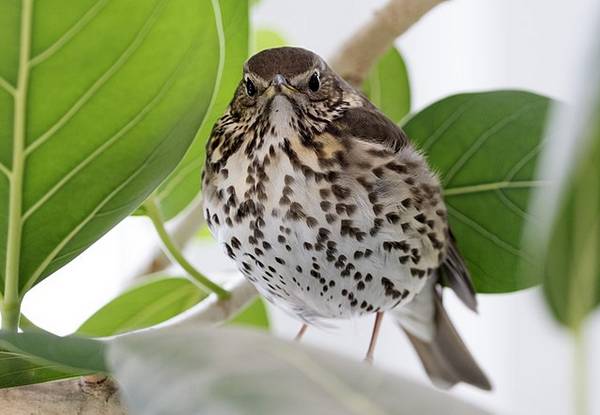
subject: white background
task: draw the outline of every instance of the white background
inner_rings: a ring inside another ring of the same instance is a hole
[[[438,99],[457,92],[503,88],[527,89],[569,102],[574,100],[584,47],[591,35],[594,18],[600,9],[598,0],[451,0],[435,9],[396,43],[407,61],[413,89],[413,109],[418,110]],[[472,315],[449,294],[447,300],[450,314],[473,352],[492,379],[495,387],[493,393],[485,393],[460,385],[451,392],[502,414],[571,414],[571,377],[572,343],[566,332],[551,319],[539,291],[532,289],[517,294],[480,296],[480,315]],[[157,241],[148,223],[141,217],[126,220],[73,262],[35,288],[25,299],[24,311],[34,322],[59,334],[65,334],[77,328],[84,319],[123,289],[131,275],[151,252]],[[253,11],[257,26],[277,29],[293,44],[311,49],[327,58],[343,40],[368,18],[384,1],[314,0],[292,1],[264,0]],[[310,329],[304,342],[334,350],[355,359],[362,359],[368,343],[371,319],[342,322],[339,328],[327,331]],[[427,382],[414,354],[403,335],[389,320],[385,319],[376,356],[377,366]],[[591,414],[600,414],[600,356],[592,352],[600,349],[600,317],[597,312],[589,321],[587,329],[587,345],[589,359]],[[214,246],[205,244],[192,246],[187,253],[208,275],[222,278],[233,273],[227,258]],[[275,334],[290,339],[300,325],[276,310],[271,310]]]

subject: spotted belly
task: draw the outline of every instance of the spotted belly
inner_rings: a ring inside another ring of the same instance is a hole
[[[214,235],[241,271],[267,300],[306,321],[313,322],[321,319],[344,318],[395,308],[407,303],[423,288],[426,278],[433,273],[439,261],[439,241],[433,236],[438,222],[428,218],[435,215],[433,206],[424,213],[417,207],[409,185],[402,181],[382,182],[381,177],[400,178],[400,171],[387,161],[381,172],[358,176],[341,171],[319,172],[298,168],[285,159],[265,165],[232,160],[218,180],[213,181],[205,201],[205,217]],[[394,191],[380,187],[394,182]]]

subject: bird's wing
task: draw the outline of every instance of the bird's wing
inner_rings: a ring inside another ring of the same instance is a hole
[[[477,310],[477,302],[475,290],[472,283],[470,275],[462,256],[459,251],[454,236],[449,229],[448,245],[446,257],[440,268],[440,282],[444,285],[451,288],[467,307],[476,312]]]
[[[335,128],[334,135],[343,138],[349,136],[369,143],[382,145],[387,150],[394,152],[399,151],[408,144],[408,138],[399,126],[395,124],[375,107],[370,105],[354,108],[350,108],[333,124],[331,128]]]
[[[337,137],[351,137],[372,144],[379,145],[384,149],[395,153],[399,152],[410,144],[409,139],[402,129],[388,118],[375,107],[368,103],[364,106],[349,109],[335,123]],[[467,307],[474,311],[477,311],[477,302],[475,293],[468,270],[459,251],[454,237],[448,224],[447,246],[445,258],[440,265],[440,282],[451,288]]]

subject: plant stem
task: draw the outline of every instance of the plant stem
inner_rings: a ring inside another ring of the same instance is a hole
[[[23,0],[21,6],[21,17],[18,79],[14,95],[14,99],[12,165],[9,179],[10,183],[8,210],[8,221],[5,270],[4,277],[4,297],[2,307],[2,329],[15,332],[18,330],[21,300],[19,294],[19,271],[22,229],[22,203],[23,181],[25,162],[24,152],[25,140],[28,80],[29,78],[29,64],[31,37],[32,0]]]
[[[587,385],[586,348],[584,331],[582,325],[579,325],[573,333],[574,338],[573,375],[573,387],[574,407],[576,415],[585,415],[588,413],[587,402]]]
[[[192,264],[187,261],[166,230],[164,224],[160,210],[155,200],[151,197],[143,204],[147,215],[151,220],[164,246],[165,251],[173,261],[181,266],[189,275],[192,279],[208,291],[213,292],[221,299],[226,299],[230,296],[229,292],[201,274]]]

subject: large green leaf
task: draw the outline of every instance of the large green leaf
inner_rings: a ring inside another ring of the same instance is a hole
[[[219,50],[218,12],[209,1],[188,2],[184,0],[134,0],[109,2],[105,0],[58,1],[38,1],[0,1],[2,47],[0,53],[0,112],[3,119],[0,128],[2,150],[0,155],[0,282],[7,300],[13,301],[36,283],[74,258],[138,206],[175,167],[189,146],[207,111],[218,73]]]
[[[83,323],[77,331],[77,334],[95,337],[106,337],[132,330],[144,328],[160,323],[188,309],[206,297],[206,293],[191,281],[185,278],[159,276],[148,280],[128,290],[104,306]]]
[[[286,46],[288,43],[281,34],[274,30],[269,29],[265,28],[259,28],[254,33],[254,38],[253,53],[259,52],[263,50],[272,48]]]
[[[197,134],[192,145],[182,161],[168,179],[157,190],[155,194],[165,220],[171,219],[192,202],[200,192],[200,178],[205,156],[205,145],[214,124],[223,113],[231,100],[235,89],[241,78],[243,64],[248,57],[249,45],[249,33],[248,0],[219,0],[222,19],[223,45],[225,52],[223,56],[221,78],[215,89],[215,93],[210,111]]]
[[[578,332],[587,315],[600,304],[600,78],[597,69],[600,62],[599,43],[595,42],[596,47],[589,55],[592,62],[585,66],[585,72],[579,77],[582,88],[574,107],[562,106],[548,129],[548,144],[543,154],[540,171],[540,175],[552,178],[557,185],[543,192],[536,192],[533,204],[536,214],[542,218],[543,231],[539,232],[535,229],[529,229],[528,239],[536,253],[536,264],[545,271],[544,293],[555,317],[563,324]]]
[[[70,369],[66,369],[62,366],[58,364],[31,360],[30,356],[21,352],[17,352],[5,350],[0,350],[0,388],[6,388],[45,382],[69,378],[90,373],[90,371],[82,371],[78,372]]]
[[[17,334],[0,331],[0,388],[24,385],[68,378],[87,374],[107,371],[104,355],[105,344],[95,340],[73,337],[59,337],[46,332],[37,331]]]
[[[153,415],[226,414],[230,415],[275,414],[295,415],[300,414],[367,414],[371,415],[392,414],[431,414],[460,415],[481,414],[486,413],[449,395],[360,363],[295,343],[283,341],[257,331],[222,328],[215,330],[162,330],[114,339],[107,351],[107,359],[114,375],[121,386],[125,402],[132,415]]]
[[[363,90],[370,100],[374,104],[391,119],[396,122],[401,121],[410,111],[411,102],[410,85],[407,69],[402,57],[396,48],[392,47],[389,51],[384,54],[372,68],[363,85]]]
[[[528,202],[532,190],[547,185],[547,181],[535,179],[535,169],[543,134],[547,111],[550,101],[546,98],[532,93],[517,91],[496,91],[452,96],[435,103],[410,119],[404,127],[408,135],[427,156],[432,167],[439,172],[444,189],[451,227],[458,241],[459,248],[466,260],[477,290],[490,293],[509,292],[529,287],[540,282],[541,275],[533,272],[527,275],[518,272],[520,260],[530,261],[530,253],[521,247],[523,228],[527,223],[534,227],[536,222],[528,211]]]

